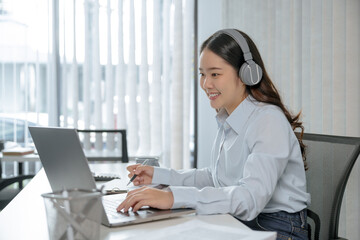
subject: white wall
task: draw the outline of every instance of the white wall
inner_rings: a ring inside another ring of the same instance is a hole
[[[259,48],[267,70],[278,89],[286,106],[295,114],[301,109],[306,132],[360,137],[360,72],[359,68],[360,62],[360,0],[333,1],[313,0],[299,1],[277,0],[274,5],[274,0],[264,0],[242,1],[235,0],[211,1],[199,0],[199,42],[205,39],[205,35],[209,35],[221,27],[241,29],[251,36]],[[360,200],[360,158],[354,167],[347,186],[341,210],[339,233],[348,239],[359,239],[360,231],[359,224]],[[198,166],[203,167],[209,163],[210,149],[209,145],[213,139],[216,125],[212,112],[208,107],[208,101],[199,92],[199,118],[198,141],[199,145]]]
[[[210,103],[208,99],[199,84],[198,91],[198,111],[197,115],[198,119],[198,127],[197,131],[198,137],[198,147],[197,164],[197,168],[202,168],[210,165],[210,157],[213,141],[215,138],[217,127],[217,125],[215,117],[216,113],[214,109],[210,107]],[[222,1],[214,0],[198,0],[198,47],[199,51],[202,43],[211,35],[222,27]],[[195,71],[199,71],[196,68]]]

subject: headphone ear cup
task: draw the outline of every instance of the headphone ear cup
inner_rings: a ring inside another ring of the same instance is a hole
[[[252,86],[257,84],[261,81],[262,77],[262,71],[261,67],[257,65],[254,61],[249,62],[245,62],[240,68],[239,72],[239,76],[242,81],[245,85]]]

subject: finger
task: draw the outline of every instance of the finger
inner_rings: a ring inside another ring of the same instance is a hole
[[[138,194],[130,196],[124,207],[124,212],[128,212],[130,208],[131,207],[134,212],[134,206],[137,204],[141,201],[143,201],[144,196],[141,194]]]
[[[131,206],[130,202],[128,202],[124,205],[124,209],[123,207],[124,212],[129,212],[129,210],[132,205]]]
[[[144,177],[138,176],[136,180],[140,183],[138,184],[143,184],[144,182]]]
[[[148,168],[148,166],[141,165],[137,167],[134,172],[135,174],[139,175],[143,172],[147,172],[146,171]]]
[[[132,205],[131,203],[133,199],[132,198],[131,196],[130,198],[128,198],[122,202],[120,206],[118,207],[118,211],[121,211],[123,209],[124,212],[128,212],[129,210],[129,209]]]
[[[116,208],[117,212],[120,212],[124,207],[126,203],[126,199]]]
[[[134,190],[128,193],[127,197],[126,198],[126,202],[125,202],[123,207],[124,209],[124,211],[128,211],[129,208],[134,206],[137,202],[146,198],[146,195],[143,194],[147,187],[141,187],[141,188]]]
[[[139,189],[134,189],[136,190],[133,190],[127,193],[127,195],[125,199],[116,209],[118,212],[122,210],[123,208],[125,213],[126,212],[127,212],[130,206],[129,202],[131,201],[131,197],[139,191]]]
[[[135,176],[137,177],[132,181],[134,185],[138,185],[143,182],[144,182],[144,177],[139,176]],[[128,173],[128,178],[132,179],[131,178],[135,175],[132,173],[131,173],[129,175]],[[135,184],[135,181],[139,182],[137,183],[139,184]]]
[[[142,200],[140,201],[139,201],[134,205],[132,210],[133,212],[137,212],[138,210],[144,206],[148,206],[149,205],[146,200]]]
[[[127,198],[131,196],[136,194],[141,191],[145,188],[147,187],[145,186],[129,191],[127,194]]]
[[[128,167],[126,168],[129,172],[133,172],[140,164],[135,164],[133,165],[126,166]]]
[[[128,174],[128,178],[132,178],[134,176],[134,172],[132,172]]]
[[[134,174],[139,175],[140,175],[147,170],[141,167],[145,167],[144,166],[140,166],[139,164],[136,165],[132,165],[136,167],[135,168],[129,169],[128,168],[129,172],[128,177],[131,178],[132,178]]]
[[[136,180],[134,180],[133,183],[134,186],[136,186],[140,185],[140,181]],[[137,179],[136,177],[135,179]]]
[[[146,184],[145,179],[144,177],[138,176],[133,180],[133,185],[138,186],[138,185],[142,185]]]

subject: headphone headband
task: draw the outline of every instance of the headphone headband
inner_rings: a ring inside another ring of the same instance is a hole
[[[238,31],[234,29],[224,29],[217,32],[219,33],[223,33],[229,36],[235,41],[236,41],[239,46],[242,50],[245,61],[245,63],[240,67],[239,74],[240,79],[244,82],[244,84],[251,86],[258,84],[261,80],[262,76],[262,70],[260,66],[254,62],[249,47],[246,40],[242,34]]]

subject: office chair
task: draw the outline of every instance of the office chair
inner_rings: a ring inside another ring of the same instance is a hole
[[[87,157],[89,161],[100,161],[104,160],[109,161],[116,161],[120,160],[125,163],[129,162],[128,152],[127,145],[127,139],[126,130],[124,129],[77,129],[77,133],[85,135],[81,137],[83,146],[85,152],[93,148],[100,150],[106,145],[106,150],[110,152],[114,150],[121,150],[121,156],[108,155],[96,156],[89,155]],[[90,134],[94,132],[96,137],[97,141],[94,143],[90,141]],[[110,144],[107,145],[103,143],[103,134],[106,134],[107,139],[110,139]]]
[[[28,179],[32,179],[35,175],[19,175],[19,176],[7,178],[0,178],[0,210],[4,209],[11,201],[23,188],[23,181]],[[18,183],[18,187],[16,188],[11,187],[14,183]],[[0,177],[2,172],[1,165],[0,163],[0,165]]]
[[[346,185],[352,169],[360,153],[360,138],[304,133],[303,141],[306,146],[306,152],[308,168],[306,172],[307,184],[307,189],[311,196],[311,204],[308,208],[308,220],[310,218],[314,221],[308,221],[310,227],[309,234],[309,239],[345,239],[338,236],[339,221],[341,205]]]

